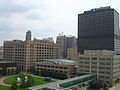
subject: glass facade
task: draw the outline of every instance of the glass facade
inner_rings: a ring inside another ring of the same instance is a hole
[[[85,11],[84,13],[80,14],[78,14],[78,52],[83,53],[84,50],[118,50],[119,52],[120,48],[120,43],[119,26],[119,14],[116,10],[112,9],[109,7],[107,8],[105,8],[93,9],[89,11]]]

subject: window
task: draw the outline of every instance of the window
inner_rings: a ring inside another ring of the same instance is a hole
[[[97,66],[91,66],[92,69],[97,69]]]
[[[106,74],[110,74],[112,73],[107,71]]]
[[[81,57],[78,59],[85,60],[90,60],[90,58],[88,57]]]
[[[83,64],[84,62],[83,61],[79,61],[79,63]]]
[[[66,67],[64,67],[64,69],[69,69]]]
[[[105,60],[105,58],[99,58],[99,60]]]
[[[104,78],[104,76],[102,75],[100,75],[99,78]]]
[[[107,62],[108,61],[112,60],[112,58],[106,58]]]
[[[83,65],[78,66],[81,68],[83,68]]]
[[[97,64],[97,62],[92,62],[92,64]]]
[[[84,70],[84,72],[89,72],[89,70]]]
[[[101,65],[105,65],[105,63],[103,62],[98,63]]]
[[[102,71],[99,71],[99,73],[104,74],[106,72]]]
[[[90,62],[85,62],[85,64],[90,64]]]
[[[105,69],[105,67],[99,67],[99,69]]]
[[[92,57],[91,59],[93,60],[97,60],[97,57]]]
[[[84,68],[90,68],[90,66],[86,65],[84,65]]]
[[[112,63],[106,63],[106,65],[112,65]]]
[[[106,76],[106,79],[110,79],[111,77],[110,76]]]
[[[97,73],[97,71],[95,70],[90,71],[93,73]]]
[[[106,69],[113,69],[110,67],[106,67]]]

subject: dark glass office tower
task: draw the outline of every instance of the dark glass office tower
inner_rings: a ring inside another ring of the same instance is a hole
[[[29,40],[31,40],[31,31],[29,29],[26,33],[26,41]]]
[[[111,8],[108,6],[109,7],[104,7],[92,9],[89,11],[85,11],[84,13],[80,14],[78,14],[78,52],[83,53],[84,50],[113,50],[120,51],[120,42],[119,25],[119,14],[115,9]]]

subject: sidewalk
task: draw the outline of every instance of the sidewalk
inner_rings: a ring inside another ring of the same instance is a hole
[[[116,85],[111,88],[108,89],[110,90],[120,90],[120,83]]]
[[[12,76],[7,76],[0,79],[0,84],[4,86],[10,86],[12,85],[5,84],[3,81],[7,78]]]

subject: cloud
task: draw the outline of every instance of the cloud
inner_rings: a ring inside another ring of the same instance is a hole
[[[26,18],[36,20],[42,20],[46,18],[46,16],[44,12],[40,12],[42,11],[38,9],[32,9],[28,11],[25,15]]]
[[[52,37],[56,38],[56,37],[59,33],[60,32],[64,32],[64,34],[77,36],[77,16],[79,13],[83,13],[84,11],[89,10],[93,8],[97,8],[101,6],[111,6],[111,7],[116,9],[119,13],[120,9],[119,11],[120,6],[119,5],[120,1],[118,0],[77,0],[0,0],[0,46],[3,40],[21,39],[24,40],[25,34],[25,33],[29,28],[32,32],[33,37],[40,38],[52,36]]]
[[[0,3],[0,16],[4,17],[8,17],[9,16],[13,13],[24,13],[28,11],[32,8],[30,5],[23,5],[15,3],[13,0],[1,0]]]

